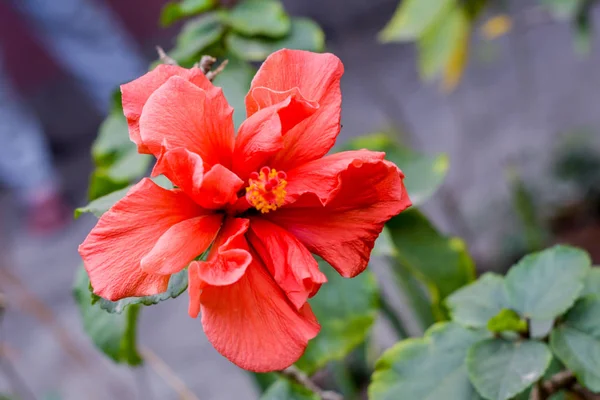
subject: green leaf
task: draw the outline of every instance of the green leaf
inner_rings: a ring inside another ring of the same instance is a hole
[[[241,60],[234,56],[230,55],[226,56],[229,62],[225,68],[213,81],[214,85],[221,87],[226,97],[228,102],[234,109],[234,124],[237,129],[246,118],[245,105],[245,97],[249,90],[251,81],[256,71],[251,65],[246,62]]]
[[[327,276],[328,282],[322,286],[317,295],[308,301],[321,325],[321,329],[317,337],[310,341],[304,354],[295,365],[310,375],[330,361],[343,359],[357,346],[365,340],[377,316],[379,295],[376,280],[371,272],[367,270],[356,277],[352,279],[343,278],[323,260],[319,260],[319,266],[322,272]]]
[[[502,276],[492,273],[485,273],[478,280],[455,292],[446,299],[445,303],[450,311],[453,320],[467,327],[480,328],[484,328],[488,326],[488,321],[496,315],[508,305],[504,285],[504,280]]]
[[[129,186],[112,192],[101,197],[96,198],[87,205],[86,206],[77,208],[74,213],[75,219],[79,218],[82,213],[91,213],[99,218],[115,204],[126,195],[132,186]],[[156,184],[166,189],[170,189],[174,187],[167,178],[162,175],[156,176],[158,177],[151,178]]]
[[[600,296],[600,267],[596,266],[589,271],[587,276],[584,281],[584,285],[583,289],[580,294],[580,297],[595,296]]]
[[[306,388],[285,378],[280,378],[270,386],[266,392],[260,397],[260,400],[320,400],[320,397]]]
[[[180,33],[177,38],[176,47],[169,52],[169,56],[180,62],[184,62],[193,59],[198,62],[201,52],[209,46],[217,42],[221,38],[225,31],[225,27],[221,24],[221,18],[217,12],[210,12],[188,21],[184,24]]]
[[[489,339],[473,345],[468,351],[466,363],[470,380],[484,398],[490,400],[507,400],[524,391],[541,377],[549,366],[553,355],[544,343],[535,341],[512,342],[501,339]]]
[[[183,18],[195,15],[211,9],[216,6],[219,0],[185,0],[178,2],[169,2],[163,7],[160,18],[160,22],[163,27],[166,27]]]
[[[454,5],[454,0],[406,0],[401,2],[391,19],[385,27],[379,34],[379,40],[383,42],[415,40],[420,37],[431,27],[436,24],[447,15]]]
[[[280,38],[288,33],[291,28],[291,22],[280,1],[276,0],[244,0],[239,3],[227,14],[226,21],[229,26],[235,31],[243,35],[250,36],[262,35],[274,38]]]
[[[435,156],[428,156],[414,151],[407,147],[403,146],[396,142],[387,135],[382,133],[376,133],[359,137],[350,141],[344,148],[357,150],[365,148],[370,150],[386,152],[386,159],[393,162],[402,170],[405,175],[404,182],[410,198],[414,206],[419,206],[429,199],[443,183],[449,167],[449,162],[446,154],[439,154]]]
[[[97,302],[100,308],[112,314],[120,314],[125,310],[129,310],[129,306],[144,305],[146,306],[158,304],[159,302],[178,297],[180,295],[187,289],[188,283],[188,275],[187,268],[175,274],[171,275],[167,290],[164,292],[156,295],[140,297],[131,297],[122,299],[115,302],[107,300],[96,295],[92,295],[92,300],[95,305]]]
[[[124,314],[109,314],[96,305],[92,305],[92,298],[89,289],[90,284],[88,276],[83,267],[78,270],[73,290],[73,294],[77,304],[83,320],[84,329],[97,348],[103,352],[117,363],[125,363],[131,365],[138,365],[143,362],[136,348],[136,334],[137,320],[140,310],[139,306],[131,307]]]
[[[126,195],[126,194],[131,188],[129,185],[128,187],[118,190],[107,195],[101,197],[94,200],[84,207],[80,207],[76,209],[74,214],[76,219],[83,213],[93,213],[98,219],[107,211],[118,201]]]
[[[470,29],[470,23],[462,8],[455,8],[448,13],[421,37],[418,42],[419,56],[419,70],[422,78],[429,80],[444,71],[457,52],[458,46],[462,46]]]
[[[552,332],[550,338],[550,344],[554,353],[575,375],[581,384],[595,392],[600,392],[600,298],[592,296],[579,300],[576,304],[566,315],[563,321]]]
[[[281,39],[274,39],[259,37],[245,37],[234,32],[226,36],[226,44],[230,51],[243,60],[256,62],[265,60],[267,56],[276,51],[285,48],[321,52],[324,48],[324,34],[321,29],[316,23],[309,19],[303,18],[296,18],[292,20],[291,30],[288,35]]]
[[[106,174],[105,170],[101,168],[97,168],[97,169],[93,171],[90,177],[90,182],[88,192],[88,199],[91,201],[95,200],[113,192],[124,188],[129,185],[129,181],[116,181]]]
[[[98,135],[92,146],[92,155],[96,165],[103,166],[111,165],[114,161],[115,155],[129,151],[130,148],[135,148],[135,144],[130,141],[127,122],[120,106],[114,108],[102,123],[99,128]]]
[[[527,332],[528,328],[527,321],[521,318],[515,311],[508,309],[502,309],[500,312],[488,321],[487,326],[488,330],[492,332],[498,333],[507,331],[520,332],[518,333]]]
[[[511,268],[505,279],[505,286],[511,307],[525,317],[540,320],[552,319],[560,315],[572,306],[582,290],[584,285],[584,280],[590,270],[591,260],[585,251],[572,247],[559,245],[546,250],[528,255]]]
[[[540,0],[541,2],[555,17],[566,20],[570,20],[575,18],[579,10],[585,1],[586,0]]]
[[[464,361],[466,356],[467,349],[475,343],[486,338],[489,334],[481,330],[477,331],[464,328],[455,323],[438,323],[430,328],[423,338],[414,338],[401,341],[385,352],[377,362],[368,391],[370,400],[420,399],[435,400],[464,399],[475,400],[480,398],[469,381]]]
[[[474,264],[463,241],[457,238],[452,238],[441,235],[424,215],[416,209],[412,208],[403,212],[389,221],[387,225],[397,250],[397,256],[401,263],[408,267],[429,285],[434,305],[439,305],[441,301],[458,289],[472,281],[474,277]]]

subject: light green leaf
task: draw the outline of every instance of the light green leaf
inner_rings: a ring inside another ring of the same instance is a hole
[[[457,238],[452,238],[441,235],[426,217],[416,209],[412,208],[391,219],[387,224],[397,251],[397,256],[401,263],[409,268],[429,285],[434,305],[440,305],[441,301],[458,289],[472,281],[474,277],[474,264],[463,241]]]
[[[219,40],[225,32],[225,28],[221,22],[221,18],[217,12],[210,12],[188,21],[184,24],[180,33],[177,38],[176,47],[169,52],[169,56],[180,62],[184,62],[189,60],[198,61],[202,51]]]
[[[86,206],[77,208],[74,214],[75,218],[79,218],[82,213],[92,213],[99,218],[115,204],[126,195],[132,186],[128,186],[93,200]],[[160,175],[151,179],[158,185],[166,189],[172,189],[173,187],[172,183],[167,178],[162,175]]]
[[[277,0],[244,0],[239,3],[227,14],[226,19],[227,24],[234,30],[242,35],[251,36],[262,35],[274,38],[280,38],[288,33],[291,28],[290,18],[285,12],[281,2]]]
[[[541,377],[549,366],[553,355],[544,343],[535,341],[512,342],[501,339],[489,339],[475,344],[469,349],[466,362],[470,380],[484,398],[490,400],[507,400],[524,391]]]
[[[589,271],[587,276],[584,281],[584,287],[580,294],[580,297],[595,296],[600,296],[600,267],[596,266]]]
[[[518,332],[520,333],[528,331],[528,326],[527,321],[521,318],[514,310],[506,309],[502,309],[500,312],[488,321],[487,326],[488,330],[492,332],[498,333],[508,331]]]
[[[420,38],[418,42],[419,56],[419,70],[422,77],[427,80],[431,79],[445,70],[457,52],[457,47],[464,46],[465,36],[470,29],[470,23],[462,8],[454,8]]]
[[[102,166],[111,165],[116,154],[128,152],[132,148],[136,148],[135,144],[129,139],[128,126],[120,104],[118,108],[114,108],[102,123],[99,128],[98,135],[92,146],[92,155],[96,164]]]
[[[392,18],[385,27],[379,34],[379,40],[383,42],[415,40],[420,37],[431,27],[444,18],[455,5],[455,0],[405,0],[400,3]]]
[[[101,197],[94,200],[84,207],[80,207],[76,209],[74,214],[76,219],[83,213],[93,213],[98,219],[107,211],[117,202],[126,195],[131,188],[129,185],[128,187],[118,190],[107,195]]]
[[[386,152],[386,159],[396,164],[406,176],[404,182],[410,198],[414,206],[420,206],[430,198],[442,184],[449,168],[449,163],[447,155],[443,154],[439,154],[435,156],[428,156],[414,151],[397,143],[387,135],[382,133],[377,133],[359,137],[350,141],[344,148],[357,150],[366,148],[370,150]]]
[[[252,79],[256,71],[251,65],[243,61],[232,55],[229,55],[225,57],[229,62],[223,71],[214,79],[213,83],[222,88],[228,102],[234,109],[234,120],[235,126],[237,129],[246,118],[245,105],[245,97],[249,90]]]
[[[320,400],[320,397],[306,388],[285,378],[280,378],[270,386],[260,398],[260,400]]]
[[[589,256],[585,251],[572,247],[559,245],[546,250],[528,255],[511,268],[505,278],[505,286],[511,307],[525,317],[540,320],[551,319],[560,315],[573,305],[583,288],[585,279],[590,269],[591,262]]]
[[[160,18],[161,25],[165,27],[183,18],[195,15],[211,9],[217,5],[218,0],[183,0],[179,2],[169,2],[163,7]]]
[[[291,31],[286,36],[281,39],[273,39],[258,37],[245,37],[234,32],[230,33],[226,38],[226,44],[230,51],[243,60],[256,62],[265,60],[267,56],[276,51],[285,48],[321,52],[324,48],[324,34],[321,29],[316,23],[309,19],[303,18],[295,18],[292,21]]]
[[[321,288],[315,297],[309,300],[314,313],[321,325],[321,329],[317,337],[310,341],[304,354],[295,365],[310,375],[330,361],[343,359],[357,346],[364,341],[377,316],[379,294],[375,278],[368,270],[351,279],[342,278],[338,273],[323,260],[319,260],[319,268],[327,277],[328,281]]]
[[[125,363],[131,365],[138,365],[143,363],[136,346],[136,336],[137,318],[140,310],[139,306],[130,307],[125,314],[109,314],[96,305],[92,305],[92,298],[89,289],[90,282],[86,270],[82,267],[77,271],[73,292],[77,304],[83,320],[84,329],[97,348],[103,352],[117,363]]]
[[[579,300],[566,315],[564,319],[552,332],[550,338],[550,344],[554,353],[575,375],[581,384],[595,392],[600,392],[600,298],[592,296]]]
[[[487,327],[488,321],[497,314],[504,308],[508,306],[508,302],[504,287],[504,280],[502,276],[492,273],[486,273],[476,281],[462,288],[455,292],[446,299],[445,303],[450,311],[453,320],[467,327],[480,328]]]
[[[566,20],[570,20],[575,18],[579,10],[583,4],[585,0],[540,0],[543,5],[553,14],[558,18]]]
[[[489,334],[484,331],[469,330],[455,323],[438,323],[430,328],[426,333],[424,338],[412,339],[401,341],[385,352],[377,362],[368,391],[370,400],[422,399],[433,400],[465,399],[472,400],[480,399],[475,390],[469,381],[464,361],[466,356],[467,349],[475,343],[486,338]]]
[[[131,307],[128,306],[141,305],[149,306],[157,304],[162,301],[177,297],[183,293],[187,288],[188,284],[188,275],[187,268],[175,274],[171,275],[167,290],[164,292],[156,295],[140,297],[131,297],[122,299],[115,302],[107,300],[96,295],[92,295],[92,302],[99,305],[99,308],[106,312],[119,314]]]

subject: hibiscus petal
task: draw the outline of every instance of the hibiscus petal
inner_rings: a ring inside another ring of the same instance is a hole
[[[246,98],[246,109],[249,117],[258,111],[273,104],[273,92],[283,92],[296,88],[305,99],[319,104],[319,110],[289,130],[284,137],[284,149],[277,154],[272,162],[272,166],[279,169],[287,170],[306,162],[322,157],[332,148],[340,129],[341,99],[340,80],[344,70],[342,63],[337,57],[331,54],[320,54],[297,50],[284,49],[274,53],[267,58],[253,79],[250,91]]]
[[[248,118],[240,127],[236,140],[233,158],[233,170],[245,180],[250,173],[268,164],[270,158],[284,147],[283,135],[299,123],[314,114],[319,108],[318,103],[305,100],[296,88],[283,92],[277,92],[264,88],[256,88],[255,91],[261,89],[267,93],[264,97],[269,99],[263,108]]]
[[[155,274],[170,275],[178,272],[185,268],[192,260],[206,251],[215,238],[220,228],[223,216],[219,214],[210,214],[189,219],[176,224],[167,230],[159,239],[151,251],[141,259],[141,267],[144,272]]]
[[[123,110],[129,126],[129,132],[131,140],[138,145],[138,152],[150,154],[149,150],[142,142],[139,127],[139,120],[144,106],[151,94],[168,80],[171,76],[179,76],[191,82],[200,88],[211,93],[211,96],[219,96],[219,90],[211,84],[199,68],[186,69],[178,66],[168,65],[159,65],[156,68],[137,79],[121,86]]]
[[[234,143],[234,129],[232,117],[233,110],[227,103],[224,96],[212,96],[202,89],[181,77],[174,76],[152,93],[145,104],[139,121],[140,133],[143,144],[157,157],[164,151],[162,147],[167,146],[165,150],[184,148],[199,155],[203,160],[205,170],[209,170],[214,164],[221,164],[227,167],[231,167],[231,159]]]
[[[181,147],[170,150],[166,150],[166,145],[159,156],[152,172],[152,176],[164,175],[176,186],[183,190],[189,196],[195,200],[199,199],[199,191],[204,178],[204,170],[202,158],[199,155]]]
[[[227,286],[208,286],[203,289],[201,295],[201,307],[203,328],[210,342],[221,354],[240,367],[255,372],[264,372],[281,370],[293,364],[303,353],[309,340],[316,336],[320,327],[307,303],[299,312],[294,308],[263,266],[255,259],[242,278],[234,284]]]
[[[305,169],[307,181],[292,188],[301,195],[295,202],[266,215],[266,217],[295,235],[312,253],[319,255],[329,263],[344,277],[353,277],[363,271],[367,266],[375,240],[381,232],[386,221],[411,205],[410,201],[403,183],[404,175],[395,165],[386,161],[377,161],[380,155],[374,153],[371,160],[363,153],[357,159],[350,155],[357,152],[346,152],[315,161],[309,165],[313,172]],[[295,179],[301,179],[304,166],[295,171],[290,171],[290,187]],[[314,190],[309,189],[314,184]]]
[[[304,245],[284,229],[270,222],[260,218],[252,218],[248,238],[253,248],[258,254],[278,285],[282,288],[292,303],[299,309],[306,303],[307,299],[316,293],[322,284],[327,281],[326,277],[318,268],[318,263]]]
[[[245,183],[235,174],[220,164],[216,164],[205,174],[201,187],[198,193],[198,203],[202,206],[209,209],[219,209],[228,204],[234,204],[237,200],[237,193]]]
[[[184,192],[177,190],[172,191],[161,188],[149,179],[145,178],[130,190],[128,194],[103,215],[79,248],[86,269],[89,274],[94,293],[109,300],[118,300],[126,297],[152,295],[164,292],[167,287],[169,276],[144,273],[140,267],[140,260],[151,251],[161,236],[175,224],[197,216],[205,212],[190,199]]]
[[[198,278],[205,283],[218,286],[223,285],[229,285],[239,280],[246,270],[252,259],[245,236],[249,226],[249,220],[238,218],[227,218],[213,245],[206,261],[196,262],[199,266],[198,273]]]

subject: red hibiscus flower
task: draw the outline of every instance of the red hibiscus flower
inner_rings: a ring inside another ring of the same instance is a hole
[[[79,249],[96,295],[112,300],[165,292],[170,276],[189,266],[189,313],[193,318],[202,313],[202,325],[209,340],[220,353],[242,368],[260,372],[284,369],[296,361],[320,328],[307,301],[326,280],[311,253],[321,256],[344,277],[354,277],[366,268],[373,245],[386,221],[411,205],[403,184],[403,173],[393,164],[384,160],[384,154],[365,150],[345,152],[324,156],[333,146],[340,129],[342,63],[335,55],[285,50],[270,55],[256,75],[246,98],[247,117],[235,137],[232,112],[220,88],[214,87],[198,68],[186,69],[165,64],[121,87],[124,111],[132,138],[141,153],[153,154],[157,159],[152,175],[164,174],[177,188],[167,191],[146,177],[103,215]],[[194,261],[209,248],[206,261]]]

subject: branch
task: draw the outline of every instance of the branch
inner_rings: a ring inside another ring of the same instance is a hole
[[[180,400],[200,400],[195,395],[164,361],[150,349],[143,347],[139,349],[142,357],[158,375],[162,377],[167,384],[177,393]]]
[[[206,73],[206,75],[209,81],[212,81],[218,74],[222,72],[228,63],[228,61],[226,58],[214,71],[210,71]]]
[[[562,371],[552,376],[550,379],[543,382],[541,386],[544,392],[548,393],[548,395],[552,395],[560,390],[565,388],[570,387],[576,382],[576,378],[571,371]]]
[[[319,396],[323,400],[344,400],[342,395],[338,393],[332,391],[328,391],[324,390],[318,386],[303,372],[293,365],[280,372],[281,374],[292,379],[303,386],[310,390]]]
[[[177,61],[176,61],[172,58],[166,54],[166,53],[160,46],[156,46],[156,50],[157,50],[159,56],[159,60],[164,64],[171,65],[178,65]]]

